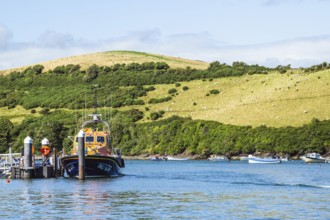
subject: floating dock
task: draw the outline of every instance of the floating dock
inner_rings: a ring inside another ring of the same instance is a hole
[[[18,153],[11,153],[11,149],[9,150],[9,154],[0,154],[0,178],[15,179],[20,179],[43,178],[52,178],[57,177],[62,175],[60,164],[56,149],[50,150],[49,146],[49,141],[46,139],[43,140],[42,145],[42,149],[46,149],[43,153],[42,159],[36,160],[32,152],[32,139],[28,136],[24,141],[24,150],[22,154]]]

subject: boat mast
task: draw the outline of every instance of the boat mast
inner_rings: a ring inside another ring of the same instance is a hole
[[[94,86],[94,104],[93,102],[94,113],[92,114],[97,114],[98,101],[97,98],[97,87],[100,85],[97,84],[95,85]]]

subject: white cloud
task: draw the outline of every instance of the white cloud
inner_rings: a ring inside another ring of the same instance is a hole
[[[216,60],[230,64],[235,61],[241,61],[251,64],[257,64],[272,67],[290,64],[294,67],[305,67],[321,63],[325,61],[330,62],[329,52],[330,50],[330,36],[303,38],[257,45],[235,45],[215,40],[207,32],[197,33],[189,33],[169,36],[165,36],[157,29],[142,31],[130,32],[124,36],[100,40],[97,42],[90,42],[86,40],[74,38],[72,35],[48,31],[41,35],[38,41],[32,42],[10,43],[9,40],[11,36],[9,30],[2,31],[2,33],[0,28],[0,40],[5,47],[0,51],[0,69],[7,69],[20,66],[29,65],[45,61],[70,56],[98,52],[116,50],[133,50],[160,54],[197,60],[201,60],[211,62]]]
[[[279,65],[285,65],[290,64],[294,67],[305,67],[313,65],[318,64],[325,61],[329,63],[330,40],[330,36],[325,36],[323,37],[314,37],[298,39],[294,39],[290,40],[260,45],[244,46],[237,46],[233,47],[223,48],[218,52],[218,55],[223,58],[226,62],[230,63],[234,60],[238,60],[246,62],[250,64],[256,64],[268,66],[273,67]]]
[[[74,40],[72,35],[68,34],[58,33],[58,32],[47,30],[49,31],[44,32],[39,38],[39,42],[42,46],[51,48],[55,47],[56,48],[67,48],[71,46],[73,46]]]
[[[11,38],[12,37],[12,33],[4,26],[0,24],[0,49],[2,49],[6,47],[9,42],[9,41]]]

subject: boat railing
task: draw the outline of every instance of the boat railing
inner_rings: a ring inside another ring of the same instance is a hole
[[[0,170],[5,170],[9,169],[14,166],[19,166],[20,162],[21,153],[10,153],[8,154],[0,154]]]
[[[112,148],[111,155],[115,157],[121,157],[122,153],[121,149],[119,148]]]

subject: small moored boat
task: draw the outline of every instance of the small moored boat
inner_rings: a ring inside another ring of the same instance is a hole
[[[209,156],[208,160],[216,162],[229,162],[229,159],[225,156],[218,156],[214,155],[210,157]]]
[[[187,158],[181,158],[168,156],[167,159],[167,160],[172,161],[185,161],[190,159]]]
[[[251,157],[252,158],[248,158],[248,163],[253,164],[277,164],[281,163],[281,160],[278,158],[267,157],[267,158]]]
[[[304,157],[302,157],[306,164],[307,163],[325,163],[326,161],[326,159],[321,157],[319,153],[310,153],[308,154]]]
[[[157,156],[149,158],[151,161],[167,161],[167,157],[160,157]]]
[[[92,119],[84,122],[81,127],[85,134],[85,177],[114,177],[121,176],[121,168],[125,167],[124,161],[121,157],[121,153],[120,149],[112,149],[110,141],[110,126],[108,122],[104,121],[100,118],[101,114],[91,114]],[[61,158],[62,166],[64,167],[65,175],[69,177],[78,177],[79,173],[78,154],[78,140],[77,135],[73,140],[73,148],[70,154]]]

